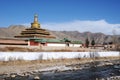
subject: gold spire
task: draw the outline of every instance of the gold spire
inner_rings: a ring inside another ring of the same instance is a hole
[[[34,16],[34,21],[35,22],[31,23],[31,28],[40,28],[40,25],[38,21],[38,15],[36,13]]]

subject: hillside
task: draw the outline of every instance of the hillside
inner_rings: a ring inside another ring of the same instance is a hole
[[[14,37],[15,35],[19,35],[21,31],[25,29],[25,26],[19,25],[12,25],[7,28],[0,28],[0,37]]]
[[[79,40],[83,42],[84,42],[87,37],[88,37],[88,38],[91,42],[91,38],[92,40],[94,38],[97,44],[98,43],[108,42],[112,41],[112,36],[110,35],[106,35],[102,33],[98,33],[86,32],[80,33],[82,32],[74,31],[51,31],[49,30],[52,35],[53,33],[54,37],[55,35],[57,39],[60,39],[67,38],[71,40]],[[21,31],[25,29],[26,27],[22,25],[12,25],[7,28],[0,28],[0,37],[14,37],[15,35],[19,35]]]
[[[96,43],[101,43],[102,44],[104,42],[108,42],[112,41],[112,36],[110,35],[106,35],[102,33],[98,33],[86,32],[81,33],[77,31],[51,31],[51,33],[55,35],[58,39],[65,38],[67,38],[71,40],[81,40],[83,43],[87,37],[90,41],[94,38]]]

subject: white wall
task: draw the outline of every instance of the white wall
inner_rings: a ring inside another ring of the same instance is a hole
[[[74,47],[79,47],[83,45],[80,44],[74,44]]]
[[[64,44],[54,43],[47,43],[47,46],[54,46],[59,47],[57,46],[64,47],[67,45],[63,43]]]
[[[92,52],[0,52],[0,61],[7,61],[11,58],[19,59],[30,60],[45,59],[43,60],[51,59],[55,59],[70,58],[79,58],[77,57],[82,58],[88,57],[89,58],[91,54],[95,54],[95,56],[100,57],[108,57],[112,56],[115,57],[119,56],[119,52],[96,52],[98,53]]]
[[[62,43],[47,43],[47,46],[52,46],[61,47],[65,47],[67,45],[65,43],[61,44]],[[83,45],[80,44],[69,44],[69,47],[79,47]]]
[[[73,47],[79,47],[83,45],[81,44],[71,44],[68,46]]]

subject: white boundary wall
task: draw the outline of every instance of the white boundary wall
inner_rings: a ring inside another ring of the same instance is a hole
[[[15,59],[31,60],[35,60],[40,59],[41,60],[42,59],[43,60],[51,59],[55,59],[70,58],[83,58],[88,57],[89,58],[91,54],[95,54],[96,57],[110,57],[111,56],[116,57],[120,55],[120,53],[118,52],[0,52],[0,61],[8,61],[10,58]]]

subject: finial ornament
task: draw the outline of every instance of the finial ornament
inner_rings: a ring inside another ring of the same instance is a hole
[[[38,17],[38,14],[33,15],[37,17]]]
[[[40,28],[40,25],[38,21],[38,15],[36,13],[34,16],[34,21],[35,22],[31,23],[31,28]]]
[[[34,22],[38,22],[38,15],[36,13],[34,16]]]

